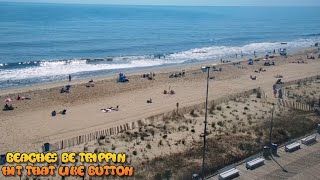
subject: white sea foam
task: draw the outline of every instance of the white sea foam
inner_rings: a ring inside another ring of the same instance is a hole
[[[316,38],[300,39],[295,41],[287,42],[287,44],[281,44],[281,42],[275,42],[253,43],[246,45],[237,47],[233,46],[218,46],[199,48],[191,49],[187,51],[180,52],[167,55],[165,58],[159,59],[149,56],[136,56],[114,57],[112,62],[94,63],[89,63],[85,60],[52,61],[43,61],[39,62],[39,66],[30,67],[18,69],[0,69],[0,81],[15,80],[20,80],[32,78],[53,77],[49,79],[53,79],[57,76],[64,76],[70,74],[103,70],[109,70],[129,68],[143,67],[156,66],[174,63],[182,63],[191,60],[196,60],[201,61],[203,60],[233,57],[237,54],[243,53],[245,55],[252,55],[254,51],[262,53],[274,50],[272,49],[286,48],[290,50],[303,47],[309,47],[316,42],[320,41],[319,37]],[[1,63],[0,66],[4,66]]]

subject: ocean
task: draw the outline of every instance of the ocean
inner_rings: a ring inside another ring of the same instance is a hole
[[[320,15],[318,7],[221,7],[135,6],[97,5],[23,3],[5,3],[1,2],[0,10],[0,88],[6,88],[32,85],[38,83],[54,82],[67,79],[69,73],[76,79],[100,76],[113,75],[120,72],[125,72],[152,67],[177,65],[185,63],[194,63],[209,60],[231,59],[242,52],[247,57],[252,56],[253,52],[263,54],[274,49],[285,48],[292,52],[297,49],[309,47],[320,41]],[[282,45],[281,42],[288,42]]]

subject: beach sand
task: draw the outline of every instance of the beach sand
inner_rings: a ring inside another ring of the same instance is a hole
[[[60,93],[61,86],[69,84],[68,82],[62,82],[52,85],[45,85],[19,89],[2,91],[0,96],[1,100],[0,106],[6,104],[2,101],[8,97],[13,99],[19,95],[31,98],[31,100],[15,101],[11,102],[16,109],[12,111],[0,111],[0,153],[20,151],[22,152],[41,151],[41,146],[46,142],[55,142],[59,140],[87,133],[99,129],[111,127],[122,124],[126,122],[133,122],[149,116],[169,111],[176,108],[176,104],[178,101],[181,107],[195,104],[205,102],[206,74],[199,69],[204,64],[194,65],[172,69],[158,70],[153,70],[156,74],[155,80],[148,80],[141,77],[142,73],[129,76],[130,83],[115,83],[116,76],[95,82],[95,87],[88,88],[83,84],[84,80],[73,82],[70,93]],[[320,59],[310,60],[306,59],[306,52],[290,56],[288,58],[278,57],[273,58],[277,66],[263,66],[263,59],[251,66],[245,62],[240,65],[226,64],[218,65],[222,68],[222,72],[218,72],[212,71],[211,76],[216,77],[210,81],[209,88],[209,99],[213,99],[258,87],[261,87],[269,97],[272,97],[272,86],[277,79],[275,76],[281,74],[284,82],[316,75],[320,75]],[[169,74],[181,71],[186,70],[186,77],[173,78],[169,78]],[[118,106],[120,111],[115,111],[108,113],[102,113],[99,109]],[[51,117],[51,113],[54,109],[58,112],[67,108],[67,114]],[[165,95],[162,91],[170,89],[174,90],[177,93],[173,95]],[[308,64],[288,63],[302,59]],[[260,67],[265,68],[267,72],[255,73],[254,70],[259,70]],[[250,75],[256,75],[258,80],[250,80]],[[152,97],[153,103],[150,104],[145,102]],[[315,50],[317,54],[319,50]]]

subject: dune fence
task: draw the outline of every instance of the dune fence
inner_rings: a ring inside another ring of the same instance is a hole
[[[309,111],[309,112],[313,111],[312,107],[310,105],[298,102],[296,102],[288,100],[278,99],[278,105],[285,107],[289,107],[287,108],[303,111]]]

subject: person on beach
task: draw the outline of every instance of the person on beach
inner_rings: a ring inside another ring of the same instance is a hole
[[[6,103],[3,109],[5,111],[13,110],[15,108],[11,105],[9,105]]]
[[[273,92],[275,99],[277,94],[276,84],[274,84],[273,87]]]
[[[16,100],[20,101],[18,100],[31,100],[31,98],[26,97],[18,95],[16,99]]]
[[[70,82],[72,78],[70,74],[69,73],[69,77],[67,78],[69,78],[69,82]]]
[[[282,99],[283,93],[282,94],[282,89],[279,89],[278,94],[278,98]]]

